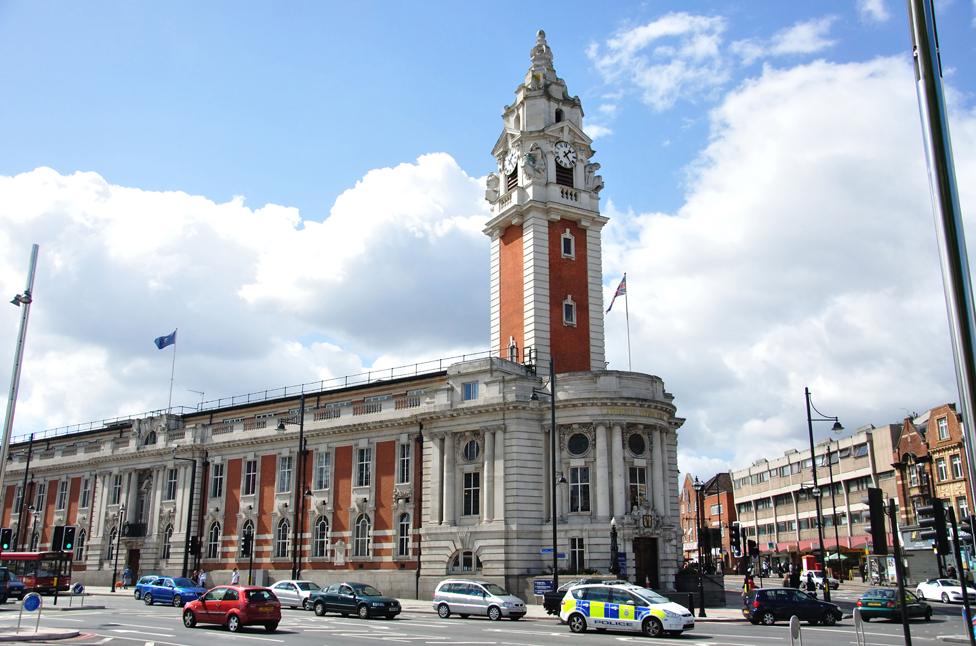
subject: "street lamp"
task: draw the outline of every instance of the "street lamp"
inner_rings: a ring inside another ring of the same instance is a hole
[[[698,578],[699,600],[699,617],[706,617],[704,606],[705,605],[703,579],[703,571],[704,565],[701,544],[701,536],[702,532],[700,506],[701,506],[701,492],[704,485],[696,476],[692,485],[696,493],[696,544],[698,556]]]
[[[840,554],[839,533],[837,523],[836,498],[835,486],[833,480],[831,454],[831,440],[827,441],[827,449],[826,460],[828,464],[828,468],[830,485],[832,510],[832,521],[835,537],[835,554],[838,573],[840,580],[844,580],[843,573],[843,569],[840,565]],[[835,426],[840,426],[839,421]]]
[[[295,492],[293,524],[292,575],[293,580],[299,579],[301,572],[301,545],[299,545],[299,539],[302,534],[302,528],[304,516],[304,503],[306,495],[311,495],[310,491],[306,493],[304,473],[307,451],[307,447],[304,435],[305,397],[304,392],[300,399],[300,405],[297,417],[299,428],[297,478],[294,487]],[[293,423],[297,420],[294,416],[280,419],[276,430],[283,433],[286,429],[285,422]]]
[[[813,421],[824,422],[833,421],[832,431],[839,432],[844,430],[837,416],[826,416],[813,406],[809,389],[805,386],[805,398],[811,459],[811,466],[813,481],[813,488],[819,492],[819,487],[817,479],[817,468],[812,425]],[[820,550],[819,559],[824,580],[824,600],[830,603],[830,587],[828,583],[825,559],[825,550],[823,532],[823,524],[822,509],[819,494],[816,498],[817,528]],[[811,414],[811,409],[821,416],[814,419]]]
[[[178,457],[176,454],[178,448],[174,446],[172,450],[172,456],[174,460],[186,461],[192,463],[187,508],[187,520],[185,534],[185,542],[181,576],[185,578],[188,572],[188,560],[190,552],[191,535],[192,531],[193,509],[195,478],[197,462],[195,457]]]
[[[40,510],[36,509],[32,504],[28,508],[29,513],[32,515],[32,524],[30,538],[30,551],[37,551],[38,543],[36,530],[38,518],[40,515]]]
[[[619,576],[620,571],[619,562],[619,558],[618,535],[616,525],[615,517],[612,517],[610,523],[610,572],[616,576]]]
[[[556,378],[554,366],[554,360],[550,357],[549,364],[549,391],[533,388],[531,399],[538,402],[539,394],[549,395],[550,401],[551,430],[550,435],[550,473],[552,478],[551,483],[551,505],[553,589],[558,591],[558,552],[557,529],[557,485],[566,483],[565,477],[560,474],[557,479],[556,472],[556,437],[557,433],[555,396],[556,390]]]
[[[122,530],[124,526],[124,522],[126,510],[125,504],[121,503],[119,510],[119,514],[118,521],[116,525],[116,543],[114,552],[114,558],[113,573],[110,592],[114,593],[116,590],[116,582],[118,578],[118,562]]]
[[[13,551],[16,551],[20,543],[24,525],[23,520],[24,509],[27,498],[27,491],[29,471],[32,455],[32,449],[34,434],[32,431],[29,438],[26,463],[25,468],[24,479],[22,485],[20,504],[18,511],[18,521],[17,534],[14,539]]]

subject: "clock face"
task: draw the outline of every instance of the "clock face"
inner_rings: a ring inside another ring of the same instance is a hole
[[[517,165],[519,157],[518,150],[512,149],[505,156],[503,164],[503,170],[505,174],[509,174],[513,172]]]
[[[565,168],[571,168],[577,162],[577,153],[574,147],[569,143],[565,141],[559,141],[554,145],[555,159],[557,163]]]

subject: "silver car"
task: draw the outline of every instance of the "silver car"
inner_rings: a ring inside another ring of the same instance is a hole
[[[433,602],[433,607],[441,618],[448,618],[453,613],[465,618],[472,615],[486,616],[493,621],[506,617],[512,620],[518,620],[526,614],[526,607],[524,601],[496,584],[484,581],[451,579],[441,581],[435,590]]]
[[[312,581],[300,580],[286,580],[277,582],[270,587],[280,602],[282,606],[288,606],[296,608],[300,607],[305,610],[309,610],[313,607],[309,598],[312,593],[321,590],[320,586]]]

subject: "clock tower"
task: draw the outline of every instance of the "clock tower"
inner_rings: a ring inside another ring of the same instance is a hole
[[[601,244],[601,229],[608,220],[599,214],[599,193],[603,186],[591,141],[582,128],[583,111],[579,98],[568,93],[565,82],[557,76],[544,32],[540,30],[531,53],[531,66],[515,92],[515,102],[503,109],[503,129],[492,151],[499,170],[488,175],[486,197],[493,214],[484,231],[491,237],[491,347],[499,356],[521,362],[533,357],[540,366],[553,359],[557,373],[605,369]]]

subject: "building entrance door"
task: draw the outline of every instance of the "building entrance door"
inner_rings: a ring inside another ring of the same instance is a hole
[[[637,585],[654,589],[659,589],[660,585],[659,576],[659,566],[658,539],[650,537],[638,537],[633,540],[633,549],[635,556],[635,572]]]
[[[127,564],[132,574],[132,584],[139,579],[139,571],[140,549],[128,549]]]

